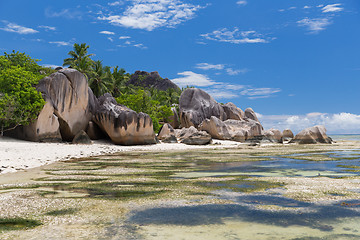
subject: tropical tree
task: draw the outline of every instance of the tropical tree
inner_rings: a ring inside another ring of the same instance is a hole
[[[119,97],[121,94],[126,93],[128,89],[126,83],[129,79],[129,74],[126,74],[126,73],[125,69],[121,68],[119,70],[119,67],[117,66],[113,68],[112,76],[113,78],[112,95],[115,97]]]
[[[68,52],[69,58],[64,59],[63,66],[68,66],[76,69],[84,74],[88,77],[89,74],[91,74],[91,69],[94,62],[93,61],[90,57],[94,55],[92,54],[88,54],[88,51],[89,45],[86,45],[86,43],[81,43],[80,45],[76,43],[75,43],[73,47],[73,50]]]
[[[103,66],[101,60],[96,60],[98,61],[95,61],[91,70],[90,76],[89,79],[89,85],[95,95],[98,97],[104,94],[105,93],[111,93],[114,83],[113,76],[111,72],[111,67],[107,66]]]
[[[36,74],[30,71],[27,71],[25,66],[21,68],[21,63],[14,67],[11,61],[0,57],[0,122],[1,136],[3,131],[12,129],[20,125],[28,125],[32,120],[36,119],[43,106],[45,103],[41,93],[37,91],[35,87],[34,87],[43,76],[39,73]]]

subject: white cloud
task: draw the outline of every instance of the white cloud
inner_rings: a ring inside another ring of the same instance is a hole
[[[222,99],[227,99],[238,98],[239,96],[239,95],[233,92],[220,89],[207,89],[206,92],[210,95],[217,100]]]
[[[239,0],[241,1],[238,1],[235,3],[241,6],[243,6],[247,5],[247,1],[243,0]]]
[[[59,67],[59,65],[49,64],[42,64],[43,68],[44,67],[55,69],[55,68]]]
[[[132,46],[142,49],[147,49],[147,47],[140,43],[141,44],[135,44]]]
[[[46,8],[45,11],[45,16],[48,17],[52,18],[55,17],[63,17],[67,19],[82,19],[83,14],[81,11],[74,9],[63,9],[58,11],[54,11],[50,8]]]
[[[340,7],[342,4],[329,4],[331,5],[326,5],[326,6],[322,8],[322,12],[324,13],[335,12],[339,12],[344,10],[344,8]]]
[[[71,46],[72,44],[73,43],[62,41],[52,41],[48,43],[53,44],[54,44],[58,46],[58,47],[63,46]]]
[[[192,86],[204,87],[211,86],[217,84],[216,82],[208,78],[206,75],[200,74],[195,73],[191,71],[185,71],[177,74],[184,77],[172,79],[173,82],[181,87]]]
[[[12,32],[20,34],[31,34],[38,33],[38,31],[31,28],[26,27],[18,25],[19,24],[11,23],[6,21],[2,21],[7,25],[5,27],[1,28],[0,29],[1,30],[9,32]]]
[[[315,18],[311,19],[309,18],[305,18],[297,22],[300,25],[298,26],[302,26],[307,27],[308,31],[309,31],[312,33],[317,33],[321,31],[326,29],[327,26],[331,24],[331,22],[329,18]]]
[[[210,33],[204,34],[199,35],[207,40],[211,40],[221,42],[226,42],[235,44],[252,43],[268,43],[270,39],[266,39],[260,34],[255,31],[241,31],[237,28],[235,28],[231,31],[226,28],[216,30]]]
[[[112,42],[114,41],[112,37],[108,37],[107,39]]]
[[[307,5],[302,8],[306,9],[310,9],[312,7]]]
[[[248,72],[248,69],[235,69],[235,70],[231,68],[227,68],[226,71],[228,75],[237,75],[241,73],[245,73]]]
[[[114,2],[108,3],[109,6],[119,6],[124,4],[124,2],[122,1],[116,1]]]
[[[99,34],[111,35],[115,35],[115,33],[110,31],[102,31],[98,33],[101,33]]]
[[[56,31],[56,27],[42,25],[37,27],[42,28],[46,30],[47,31]]]
[[[258,115],[259,119],[266,130],[273,127],[282,130],[288,128],[290,128],[295,134],[306,128],[311,127],[317,125],[324,125],[327,129],[330,134],[360,134],[360,115],[349,113],[327,114],[329,113],[307,113],[309,114],[301,115]]]
[[[121,40],[126,39],[130,39],[132,37],[128,36],[120,36],[119,39]]]
[[[212,70],[210,69],[216,70],[220,70],[224,69],[225,65],[223,64],[215,64],[203,63],[199,63],[197,64],[196,64],[195,68],[205,70]]]
[[[102,15],[97,18],[100,20],[108,21],[112,25],[120,26],[137,29],[143,29],[149,31],[153,30],[160,27],[174,27],[177,25],[194,17],[196,12],[201,8],[199,5],[187,4],[179,0],[132,0],[132,5],[126,8],[126,9],[123,13],[115,14]]]
[[[277,88],[249,88],[242,91],[241,90],[241,95],[246,96],[250,99],[268,98],[269,97],[273,94],[277,93],[281,91],[281,89]]]

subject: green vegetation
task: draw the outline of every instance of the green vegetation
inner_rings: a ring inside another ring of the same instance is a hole
[[[20,125],[27,125],[36,118],[45,103],[40,92],[38,92],[34,86],[44,77],[53,72],[51,69],[42,67],[37,64],[39,60],[30,58],[27,54],[13,51],[11,54],[4,53],[0,58],[0,123],[1,137],[4,131],[12,129]]]
[[[59,216],[73,214],[79,211],[79,209],[73,208],[69,208],[67,209],[63,209],[51,211],[46,213],[45,215],[54,216]]]
[[[32,228],[41,225],[41,222],[35,220],[20,218],[0,218],[0,231],[18,230],[23,229]]]

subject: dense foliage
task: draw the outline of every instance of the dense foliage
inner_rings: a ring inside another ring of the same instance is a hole
[[[165,91],[161,91],[153,88],[145,88],[134,86],[127,84],[128,80],[130,79],[131,75],[122,68],[117,67],[104,66],[100,60],[95,61],[90,58],[94,55],[88,53],[89,46],[84,43],[80,44],[74,44],[73,50],[68,53],[70,57],[64,60],[63,65],[74,68],[81,72],[87,77],[89,85],[95,95],[98,97],[106,93],[110,93],[121,104],[137,112],[147,113],[152,118],[155,132],[159,130],[162,123],[169,121],[169,117],[173,114],[171,109],[171,105],[178,104],[181,90],[176,90],[171,88]]]
[[[41,78],[42,78],[53,71],[51,69],[42,67],[37,64],[39,60],[30,58],[27,54],[13,51],[11,54],[4,53],[0,58],[0,118],[1,136],[4,130],[12,129],[19,125],[26,125],[36,118],[45,103],[44,99],[42,97],[41,93],[36,90],[35,86]]]

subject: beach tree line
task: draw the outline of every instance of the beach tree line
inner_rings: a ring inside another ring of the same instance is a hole
[[[147,113],[152,118],[155,131],[158,131],[163,123],[168,121],[172,113],[171,107],[178,105],[181,90],[170,89],[163,91],[153,88],[146,88],[128,84],[132,74],[126,72],[125,69],[118,66],[104,66],[101,60],[93,60],[93,55],[88,52],[89,47],[86,43],[79,44],[75,43],[71,51],[68,52],[69,57],[63,60],[63,66],[74,68],[84,74],[93,93],[98,97],[105,93],[109,93],[116,99],[118,103],[124,105],[137,112]],[[45,103],[40,92],[37,91],[35,87],[42,78],[56,71],[52,69],[38,65],[39,59],[34,59],[24,53],[14,52],[0,56],[0,129],[2,137],[4,131],[13,129],[20,125],[27,125],[37,118],[38,115]]]

